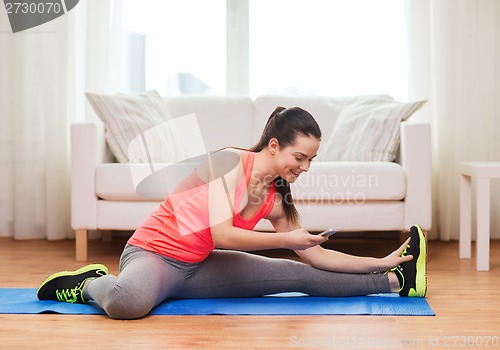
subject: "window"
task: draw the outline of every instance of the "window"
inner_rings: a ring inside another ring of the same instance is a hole
[[[125,64],[126,74],[138,76],[131,81],[125,89],[129,91],[151,89],[157,89],[162,95],[173,95],[194,93],[201,94],[225,94],[226,69],[225,52],[226,48],[225,39],[225,0],[123,0],[122,9],[123,13],[122,24],[125,37],[124,54],[128,58]]]
[[[337,96],[378,93],[389,94],[398,99],[407,99],[408,89],[408,65],[404,10],[404,3],[399,0],[268,0],[250,2],[250,95],[258,95],[268,93],[303,94],[313,94]]]
[[[243,91],[252,97],[264,94],[312,94],[338,96],[379,93],[388,94],[401,101],[408,98],[408,64],[404,6],[404,2],[397,0],[168,0],[161,1],[145,0],[123,0],[123,28],[127,35],[128,74],[132,77],[129,90],[157,89],[164,95],[191,94],[233,94],[232,86],[247,85],[235,93]],[[238,52],[242,46],[247,47],[248,59],[227,52]],[[234,23],[240,28],[234,31]]]

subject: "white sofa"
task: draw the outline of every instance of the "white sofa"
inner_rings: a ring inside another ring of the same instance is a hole
[[[410,120],[400,123],[400,154],[394,162],[328,162],[314,161],[308,173],[302,175],[291,187],[303,228],[312,231],[318,231],[333,227],[343,231],[407,231],[411,225],[418,223],[427,231],[431,226],[431,163],[430,128],[428,124]],[[165,193],[160,190],[146,197],[137,194],[137,180],[133,178],[139,173],[148,174],[149,164],[125,164],[114,161],[106,142],[104,124],[98,120],[73,124],[71,130],[72,160],[72,212],[71,222],[76,234],[76,259],[84,262],[87,258],[88,230],[135,230],[163,199]],[[269,115],[278,105],[303,107],[313,115],[322,129],[323,141],[327,139],[335,124],[338,112],[333,98],[316,97],[261,96],[253,100],[246,97],[222,97],[185,96],[164,98],[173,118],[195,113],[207,150],[211,151],[228,146],[249,147],[256,143]],[[270,223],[263,219],[255,229],[261,230],[272,230]]]

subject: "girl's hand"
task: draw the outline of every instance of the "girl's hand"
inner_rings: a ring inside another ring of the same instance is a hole
[[[409,243],[410,242],[410,238],[408,238],[399,248],[384,258],[381,259],[383,264],[382,269],[383,270],[389,269],[408,261],[412,260],[413,256],[409,255],[402,257],[401,256],[401,255]]]
[[[303,229],[295,229],[297,230],[290,231],[284,234],[286,238],[285,248],[293,250],[302,250],[316,246],[328,240],[328,237],[310,234],[307,230]]]

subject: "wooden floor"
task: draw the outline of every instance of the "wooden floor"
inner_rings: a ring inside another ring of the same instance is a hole
[[[500,348],[500,241],[491,241],[491,268],[489,272],[476,272],[474,260],[458,260],[458,242],[431,241],[429,245],[428,278],[428,302],[436,313],[436,317],[347,316],[151,316],[136,321],[116,321],[103,316],[85,316],[46,314],[38,315],[0,315],[0,349],[54,349],[77,348],[114,349],[286,349],[292,348],[313,349],[329,348],[356,349],[447,348],[451,349],[478,348]],[[18,241],[2,238],[0,242],[0,287],[37,287],[48,274],[60,270],[75,269],[83,265],[74,261],[74,241]],[[398,246],[399,241],[395,239],[348,239],[339,237],[328,241],[332,248],[351,253],[365,255],[382,256]],[[124,239],[115,239],[110,244],[92,240],[89,245],[90,261],[107,264],[111,273],[117,273],[118,259],[124,243]],[[270,253],[283,255],[282,251]]]

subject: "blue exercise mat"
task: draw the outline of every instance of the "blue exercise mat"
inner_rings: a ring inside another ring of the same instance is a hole
[[[152,310],[151,315],[390,315],[413,316],[434,316],[435,314],[428,304],[425,298],[406,298],[400,297],[396,294],[378,294],[356,297],[314,297],[299,293],[282,293],[263,297],[251,298],[192,299],[172,300],[167,300]],[[82,304],[73,304],[50,301],[39,301],[36,296],[36,289],[26,288],[0,288],[0,314],[30,314],[49,313],[72,314],[104,314],[103,310],[94,303]]]

